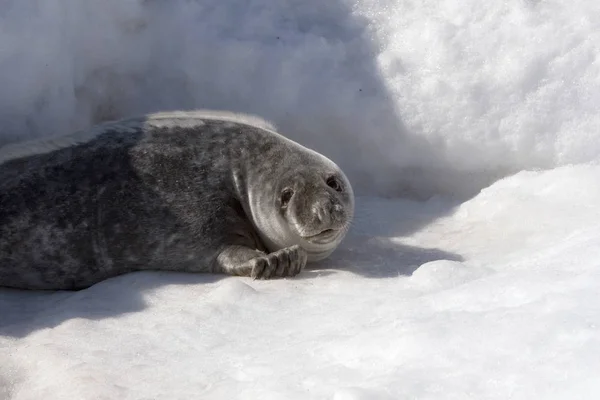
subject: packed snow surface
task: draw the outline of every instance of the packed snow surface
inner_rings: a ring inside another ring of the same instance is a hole
[[[358,194],[356,220],[348,237],[332,257],[292,279],[263,281],[206,274],[137,273],[111,279],[80,292],[22,292],[0,288],[0,399],[334,399],[591,399],[600,397],[600,23],[600,1],[510,0],[493,2],[442,0],[291,0],[287,1],[117,0],[5,0],[0,3],[0,144],[73,131],[104,120],[167,109],[214,108],[256,113],[275,122],[282,133],[333,158],[347,172]]]

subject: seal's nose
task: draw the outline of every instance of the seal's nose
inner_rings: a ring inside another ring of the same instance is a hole
[[[323,204],[315,205],[312,210],[313,212],[313,217],[317,224],[321,226],[329,226],[339,221],[343,220],[344,214],[344,209],[342,205],[336,202],[328,201]]]

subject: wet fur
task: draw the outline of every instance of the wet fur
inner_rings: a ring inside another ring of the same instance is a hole
[[[297,185],[296,205],[307,196],[315,200],[301,207],[300,212],[343,208],[339,215],[328,217],[328,223],[348,224],[353,214],[353,196],[347,179],[335,164],[323,156],[279,135],[271,124],[256,117],[206,111],[161,113],[103,124],[86,131],[60,137],[7,146],[0,149],[0,286],[28,289],[82,289],[110,277],[137,270],[167,270],[197,272],[217,272],[258,277],[292,276],[300,272],[307,260],[326,257],[339,243],[343,235],[330,245],[315,248],[299,239],[284,226],[276,206],[280,190],[286,185]],[[334,173],[349,187],[342,196],[330,191],[322,181]],[[325,222],[315,220],[310,213],[300,217],[303,229],[312,230],[311,225]]]

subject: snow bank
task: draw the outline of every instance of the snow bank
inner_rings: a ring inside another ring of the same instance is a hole
[[[282,3],[264,0],[215,2],[200,1],[120,0],[85,2],[73,0],[7,0],[0,5],[0,137],[7,141],[71,131],[102,120],[162,109],[189,108],[221,108],[259,114],[277,123],[284,133],[327,154],[342,165],[360,191],[427,196],[436,193],[472,194],[499,176],[525,168],[555,166],[599,159],[600,101],[600,5],[591,0],[574,2],[513,0],[485,6],[479,2],[374,0],[348,1],[303,0]]]

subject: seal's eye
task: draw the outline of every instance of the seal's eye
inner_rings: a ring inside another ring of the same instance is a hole
[[[292,189],[288,188],[285,188],[281,193],[281,203],[282,207],[286,207],[289,202],[291,199],[294,193]]]
[[[340,182],[339,181],[335,176],[330,176],[326,181],[327,185],[333,189],[339,192],[343,191],[342,190],[342,187]]]

